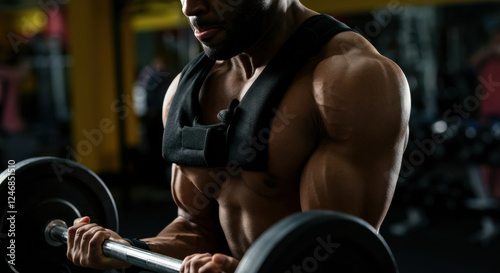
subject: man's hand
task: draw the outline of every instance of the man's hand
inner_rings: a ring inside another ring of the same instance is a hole
[[[217,273],[221,272],[228,273],[234,273],[239,263],[239,261],[229,256],[221,254],[216,254],[212,255],[208,253],[203,254],[194,254],[189,256],[184,259],[181,268],[180,273]]]
[[[83,217],[74,220],[74,225],[68,229],[67,250],[67,258],[77,266],[88,267],[102,270],[106,269],[123,268],[131,266],[130,264],[107,257],[102,253],[102,243],[107,239],[108,239],[129,245],[131,245],[115,232],[97,225],[98,224],[90,223],[90,217]]]

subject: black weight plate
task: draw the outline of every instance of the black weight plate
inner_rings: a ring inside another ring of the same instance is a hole
[[[391,251],[382,237],[366,222],[356,217],[337,212],[317,210],[294,214],[282,220],[263,233],[249,249],[239,264],[236,273],[258,273],[279,272],[284,273],[307,272],[340,272],[398,273],[397,266]]]
[[[1,268],[6,268],[5,272],[9,271],[14,272],[92,272],[90,270],[74,266],[66,257],[66,244],[56,247],[48,245],[45,240],[44,233],[45,226],[52,220],[61,219],[71,226],[74,219],[81,216],[90,216],[92,221],[110,229],[118,231],[118,215],[116,206],[111,194],[101,179],[89,169],[76,162],[56,157],[37,157],[16,163],[14,167],[15,172],[9,176],[8,169],[0,174],[0,190],[1,196],[0,227],[1,245],[0,254],[2,258]],[[11,239],[15,239],[15,265],[9,263],[12,257],[7,256],[11,250],[7,248],[10,244]],[[9,207],[8,201],[9,197],[14,197],[13,203],[14,207]],[[8,187],[15,180],[15,189]],[[11,230],[11,219],[13,215],[15,219]]]

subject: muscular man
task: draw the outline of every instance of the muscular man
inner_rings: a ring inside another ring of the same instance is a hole
[[[291,213],[316,209],[334,210],[355,215],[365,220],[379,230],[390,204],[399,172],[402,157],[407,141],[410,106],[409,92],[405,76],[396,64],[379,54],[370,43],[353,31],[342,31],[330,38],[302,64],[291,79],[273,112],[274,118],[268,131],[269,139],[263,143],[258,141],[249,146],[239,146],[251,162],[257,153],[265,150],[265,158],[248,167],[228,158],[226,164],[210,163],[208,138],[220,143],[221,137],[211,137],[210,127],[223,121],[238,128],[230,135],[245,135],[247,124],[232,124],[229,115],[234,108],[250,109],[261,102],[248,100],[246,94],[259,91],[251,88],[261,75],[271,79],[273,74],[265,69],[280,49],[302,24],[318,14],[295,0],[182,0],[183,12],[187,17],[208,58],[202,55],[176,78],[168,90],[164,102],[165,145],[180,149],[164,152],[174,163],[172,169],[172,193],[178,208],[178,217],[155,237],[143,239],[145,249],[183,259],[182,272],[233,272],[250,245],[269,227]],[[107,239],[128,243],[117,234],[89,222],[89,217],[76,219],[68,234],[68,258],[78,265],[102,269],[128,267],[126,263],[105,257],[100,250],[101,243]],[[193,103],[198,114],[193,122],[199,125],[175,133],[178,126],[169,127],[185,120],[191,109],[181,119],[178,112],[183,111],[184,102]],[[195,88],[194,102],[180,100],[185,88],[189,83]],[[205,73],[201,81],[190,78],[199,65]],[[188,149],[200,149],[206,166],[197,162],[196,153]],[[233,103],[226,112],[221,112],[235,99],[242,102],[238,105]],[[217,148],[213,154],[216,158],[226,150]],[[168,136],[179,137],[181,144],[177,144]],[[205,138],[200,140],[196,135],[200,130]],[[245,116],[245,110],[239,109],[240,115]],[[255,167],[264,161],[266,166]],[[246,114],[250,121],[255,117]],[[229,154],[235,150],[229,146]],[[282,59],[296,58],[292,55]]]

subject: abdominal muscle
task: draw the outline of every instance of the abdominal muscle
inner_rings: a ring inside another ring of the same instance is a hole
[[[240,260],[253,242],[266,230],[283,218],[293,213],[300,211],[299,186],[299,181],[285,181],[274,178],[266,172],[253,172],[241,171],[239,175],[227,176],[224,169],[212,169],[189,167],[180,167],[183,174],[201,191],[215,198],[219,206],[219,220],[232,256]]]

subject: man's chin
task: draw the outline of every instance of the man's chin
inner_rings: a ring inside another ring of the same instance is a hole
[[[236,50],[236,47],[226,47],[226,48],[222,46],[217,47],[209,46],[202,44],[204,52],[210,59],[215,60],[227,60],[239,54],[241,50]]]

